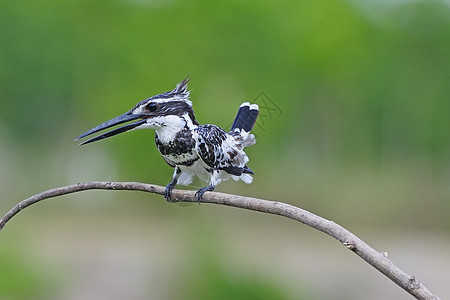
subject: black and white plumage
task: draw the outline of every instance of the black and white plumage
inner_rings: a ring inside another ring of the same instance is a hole
[[[230,131],[228,133],[216,125],[199,125],[195,117],[187,88],[189,79],[185,79],[171,91],[151,97],[140,102],[131,110],[84,133],[76,139],[80,139],[96,132],[130,121],[138,120],[83,142],[80,145],[96,141],[135,129],[154,129],[156,145],[164,160],[175,169],[172,180],[167,186],[165,192],[165,198],[170,201],[172,191],[176,184],[187,185],[191,183],[194,175],[209,183],[209,185],[196,191],[199,202],[206,191],[211,191],[221,182],[230,178],[243,181],[248,184],[252,182],[254,173],[247,166],[249,159],[243,149],[256,143],[255,138],[250,132],[253,128],[259,113],[258,105],[245,102],[240,106]]]

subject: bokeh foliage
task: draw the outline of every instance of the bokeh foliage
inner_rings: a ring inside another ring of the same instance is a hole
[[[220,2],[196,1],[167,2],[163,1],[50,1],[39,3],[30,2],[1,3],[1,114],[3,126],[22,143],[30,143],[44,137],[51,142],[61,129],[77,121],[86,126],[130,108],[138,100],[171,88],[186,75],[192,77],[193,97],[201,117],[227,122],[242,99],[250,99],[263,89],[284,110],[285,115],[272,126],[282,125],[264,135],[265,139],[284,142],[286,136],[301,135],[303,131],[312,131],[312,142],[318,144],[324,138],[338,158],[352,158],[356,155],[375,159],[381,156],[430,156],[437,166],[447,157],[449,144],[447,122],[450,68],[448,6],[440,1],[415,2],[402,5],[384,4],[386,12],[369,11],[364,5],[340,1],[286,1],[282,4],[251,1]],[[315,130],[320,125],[326,133]]]

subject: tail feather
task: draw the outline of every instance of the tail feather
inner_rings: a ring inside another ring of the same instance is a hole
[[[248,102],[244,102],[240,107],[238,111],[234,121],[231,128],[230,132],[235,132],[237,128],[239,131],[243,130],[248,133],[252,130],[255,124],[257,118],[259,114],[259,108],[257,104],[251,104]]]

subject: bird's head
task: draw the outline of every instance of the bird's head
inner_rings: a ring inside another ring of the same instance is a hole
[[[185,79],[178,84],[174,90],[151,97],[141,101],[133,108],[129,111],[123,114],[97,126],[85,132],[74,140],[80,139],[92,134],[111,127],[131,121],[135,121],[92,138],[81,143],[81,145],[104,139],[127,131],[138,129],[159,129],[165,127],[180,127],[198,125],[193,112],[192,103],[189,99],[189,92],[187,86],[189,79]]]

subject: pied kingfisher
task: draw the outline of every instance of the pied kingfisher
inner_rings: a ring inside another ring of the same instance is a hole
[[[222,181],[231,178],[237,181],[239,179],[248,184],[252,182],[254,173],[247,165],[249,159],[243,149],[256,143],[255,138],[251,132],[259,113],[258,105],[245,102],[240,106],[231,128],[228,133],[216,125],[199,125],[195,117],[187,88],[189,79],[184,79],[174,90],[157,95],[141,101],[129,111],[81,134],[76,140],[113,126],[134,120],[138,120],[85,141],[81,145],[104,139],[115,135],[137,129],[154,129],[157,148],[168,165],[175,169],[172,180],[166,187],[164,195],[167,201],[171,200],[172,191],[176,184],[187,185],[191,183],[194,175],[210,184],[200,189],[195,193],[199,202],[206,191],[212,191]]]

